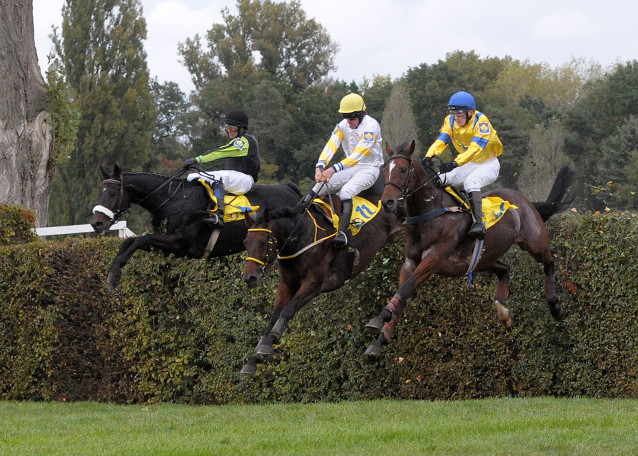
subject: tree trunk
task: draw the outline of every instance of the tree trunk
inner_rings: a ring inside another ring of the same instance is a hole
[[[32,0],[0,0],[0,95],[0,167],[0,202],[19,204],[32,209],[36,213],[36,226],[45,226],[47,220],[49,197],[54,168],[49,162],[52,143],[52,130],[46,110],[46,92],[45,83],[38,62],[34,38],[33,9]]]

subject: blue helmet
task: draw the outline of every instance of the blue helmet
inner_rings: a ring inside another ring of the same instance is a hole
[[[460,91],[451,96],[447,107],[451,110],[459,110],[466,109],[476,110],[476,104],[474,99],[472,95],[464,91]]]

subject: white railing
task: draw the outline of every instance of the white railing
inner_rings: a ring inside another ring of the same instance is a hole
[[[90,224],[83,224],[81,225],[75,225],[52,227],[48,227],[34,228],[36,235],[41,236],[64,235],[69,234],[92,233],[95,231]],[[117,230],[120,238],[127,238],[135,235],[126,225],[126,221],[119,221],[111,226],[110,230]]]

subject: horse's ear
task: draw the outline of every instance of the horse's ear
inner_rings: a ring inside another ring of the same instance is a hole
[[[269,223],[271,219],[270,212],[269,214],[269,210],[266,206],[263,211],[263,219],[265,223]]]
[[[409,146],[407,150],[407,155],[410,156],[414,153],[415,147],[415,140],[413,139]]]
[[[252,227],[254,224],[255,223],[253,217],[251,216],[252,212],[253,211],[246,211],[245,214],[245,221],[248,228]]]
[[[100,165],[100,171],[102,176],[104,180],[109,179],[111,176],[112,170],[109,170],[106,165]]]
[[[117,180],[121,180],[121,176],[122,172],[121,168],[115,163],[113,169],[113,178]]]
[[[386,152],[387,152],[389,157],[393,157],[392,156],[394,153],[393,149],[386,143]]]

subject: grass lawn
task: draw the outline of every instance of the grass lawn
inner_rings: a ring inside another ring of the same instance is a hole
[[[382,401],[334,403],[213,406],[188,406],[171,404],[126,406],[95,403],[26,403],[0,402],[0,455],[242,455],[513,455],[517,456],[532,455],[638,455],[638,400],[560,399],[549,398],[503,399],[436,402],[412,401]]]

